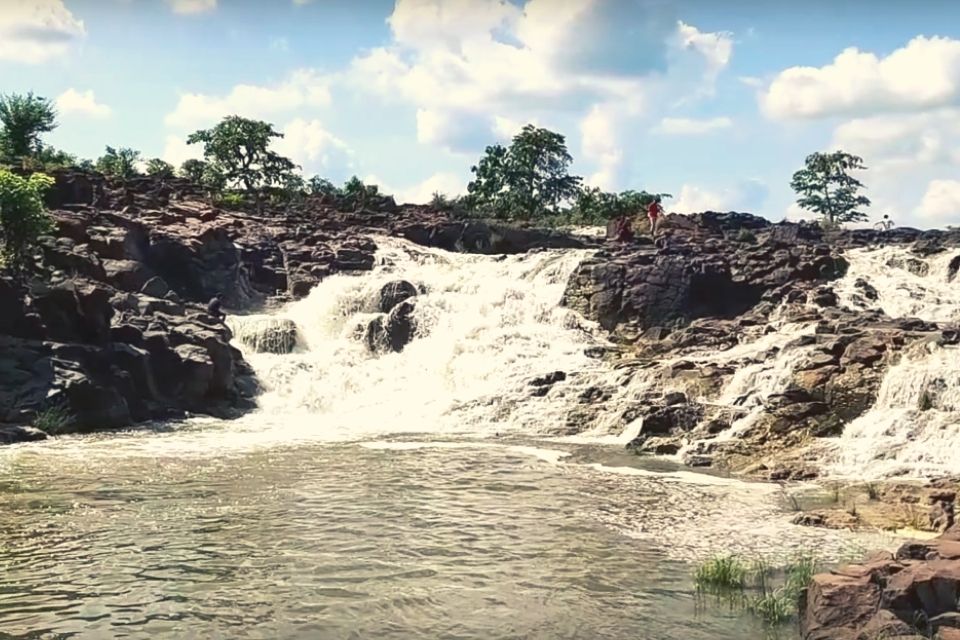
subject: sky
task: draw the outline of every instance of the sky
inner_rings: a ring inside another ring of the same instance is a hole
[[[81,157],[98,158],[106,145],[130,147],[176,164],[201,152],[186,136],[231,114],[268,120],[286,135],[275,147],[299,164],[307,176],[318,174],[340,183],[355,174],[408,202],[425,201],[436,191],[452,196],[464,191],[471,169],[487,145],[507,142],[527,122],[565,134],[576,172],[589,184],[611,190],[633,189],[672,193],[667,211],[735,210],[752,212],[774,220],[807,216],[796,206],[789,179],[809,153],[839,149],[863,156],[871,222],[888,213],[897,224],[926,228],[960,224],[960,3],[956,0],[810,0],[800,3],[761,0],[0,0],[0,93],[33,92],[56,100],[59,126],[45,141]]]

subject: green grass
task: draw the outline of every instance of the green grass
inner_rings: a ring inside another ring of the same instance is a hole
[[[49,434],[54,435],[60,433],[73,422],[73,417],[67,408],[62,405],[54,405],[39,411],[33,421],[33,426]]]
[[[696,590],[717,593],[729,593],[738,592],[742,595],[741,606],[770,626],[780,625],[795,618],[798,614],[798,606],[801,593],[809,585],[820,565],[814,556],[807,554],[795,556],[783,569],[778,570],[762,559],[749,563],[733,555],[716,556],[700,565],[695,572]],[[749,590],[755,594],[748,597],[745,592]]]
[[[697,567],[694,578],[698,590],[716,590],[743,589],[746,585],[748,566],[736,556],[730,555],[714,557]]]

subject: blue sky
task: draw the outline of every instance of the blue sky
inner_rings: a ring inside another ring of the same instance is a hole
[[[0,92],[33,91],[58,100],[60,125],[47,142],[84,157],[100,156],[104,145],[125,146],[177,163],[198,152],[184,143],[187,134],[232,113],[269,120],[287,135],[278,147],[305,169],[340,181],[355,173],[408,200],[423,200],[437,190],[453,195],[465,188],[470,168],[487,144],[507,140],[523,123],[534,122],[566,134],[578,174],[604,188],[670,191],[669,210],[685,212],[710,209],[751,211],[775,220],[804,215],[794,206],[788,180],[809,152],[838,148],[863,155],[870,169],[862,176],[874,201],[872,219],[889,212],[898,223],[929,227],[960,223],[960,2],[931,0],[906,3],[891,0],[785,3],[756,0],[268,0],[0,0]]]

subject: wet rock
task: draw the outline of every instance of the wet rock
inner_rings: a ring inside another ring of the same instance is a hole
[[[385,325],[386,343],[393,352],[399,352],[414,339],[416,331],[416,323],[413,315],[415,306],[412,300],[406,300],[395,306],[388,316]]]
[[[399,280],[390,282],[384,285],[379,292],[378,299],[377,310],[382,313],[388,313],[399,304],[407,299],[418,295],[418,291],[415,285],[407,281]]]
[[[555,371],[533,379],[528,383],[532,386],[539,387],[550,386],[558,382],[566,380],[567,376],[565,372],[561,371]]]
[[[295,321],[284,318],[265,317],[257,320],[245,319],[240,323],[235,332],[235,338],[254,352],[261,353],[287,354],[292,352],[296,347],[298,340],[298,331]]]
[[[6,425],[0,424],[0,444],[11,444],[44,440],[48,438],[48,434],[41,430],[33,427],[18,425]]]
[[[140,292],[148,296],[156,298],[164,298],[170,291],[169,287],[165,281],[158,276],[153,276],[146,281],[141,288]]]

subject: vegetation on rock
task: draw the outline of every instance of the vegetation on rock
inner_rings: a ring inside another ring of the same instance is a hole
[[[862,158],[840,151],[832,153],[814,153],[806,157],[804,168],[795,172],[790,185],[799,195],[797,202],[799,206],[820,216],[828,226],[867,220],[867,215],[858,209],[870,205],[870,200],[865,196],[857,194],[864,186],[861,182],[849,174],[853,171],[866,169]]]
[[[105,154],[96,161],[96,169],[106,175],[124,180],[127,180],[136,176],[138,172],[137,167],[140,160],[140,152],[126,147],[115,148],[108,145],[105,150]]]
[[[36,172],[28,177],[22,177],[4,169],[0,169],[0,266],[5,266],[16,273],[24,266],[38,237],[50,230],[51,224],[44,203],[44,192],[53,185],[53,178]]]
[[[0,135],[0,157],[11,162],[21,162],[25,159],[36,157],[43,148],[40,139],[41,134],[52,131],[56,126],[56,111],[50,99],[37,96],[30,92],[25,95],[19,94],[8,94],[0,95],[0,122],[4,126]]]

